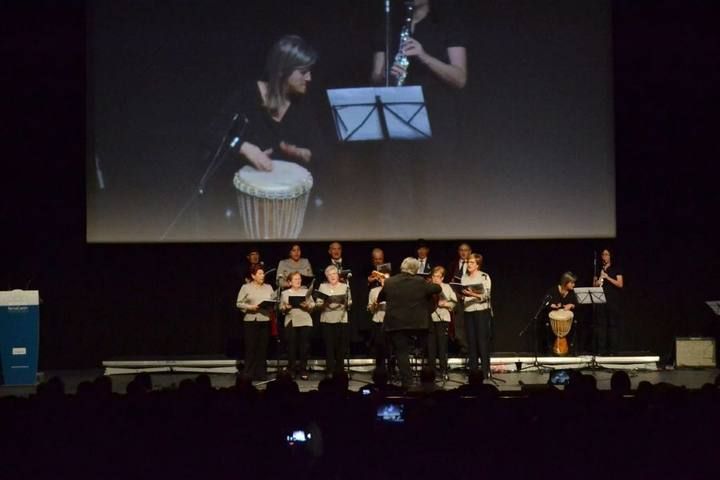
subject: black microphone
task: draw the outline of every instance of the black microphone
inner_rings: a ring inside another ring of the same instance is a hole
[[[228,146],[232,149],[243,143],[242,137],[249,121],[246,115],[240,113],[236,113],[233,118],[231,126],[229,130],[228,135],[231,139]]]

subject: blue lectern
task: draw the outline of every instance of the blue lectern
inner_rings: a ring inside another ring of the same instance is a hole
[[[0,361],[1,371],[0,384],[9,385],[35,385],[38,365],[39,331],[39,295],[37,291],[12,290],[14,291],[0,291]]]

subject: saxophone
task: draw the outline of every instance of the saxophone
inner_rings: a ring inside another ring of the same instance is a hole
[[[397,77],[396,86],[403,86],[406,78],[410,62],[407,56],[402,52],[404,44],[411,37],[412,22],[414,7],[414,0],[407,0],[405,3],[405,17],[400,35],[399,49],[394,59],[394,64],[404,69],[404,73],[403,73]]]

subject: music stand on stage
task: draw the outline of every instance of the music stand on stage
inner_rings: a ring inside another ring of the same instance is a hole
[[[373,87],[326,90],[332,111],[338,139],[342,142],[384,140],[423,140],[432,138],[429,118],[421,86],[410,86],[408,87]]]
[[[607,303],[606,297],[602,287],[576,287],[574,290],[579,305],[593,305],[593,316],[591,325],[595,325],[595,305],[603,305]],[[596,360],[597,354],[596,349],[593,345],[592,357],[590,367],[592,369],[597,369],[601,368]],[[594,334],[593,336],[593,344],[594,342]]]
[[[604,291],[602,287],[575,287],[574,291],[578,300],[578,304],[606,304],[606,299]]]

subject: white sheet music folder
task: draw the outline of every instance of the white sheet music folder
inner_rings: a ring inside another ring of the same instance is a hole
[[[389,139],[407,140],[426,139],[431,138],[432,132],[421,86],[409,86],[407,87],[374,87],[339,89],[331,89],[327,91],[328,97],[333,113],[337,133],[339,141],[364,141],[385,139],[381,120],[384,116]],[[378,97],[383,109],[383,116],[378,111]]]

